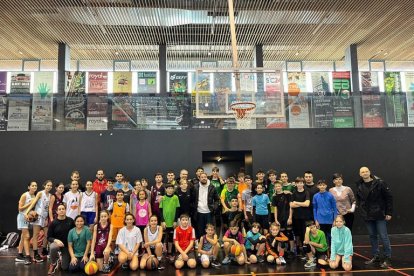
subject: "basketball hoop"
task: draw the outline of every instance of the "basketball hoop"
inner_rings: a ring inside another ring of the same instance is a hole
[[[256,104],[252,102],[243,101],[239,101],[231,104],[230,107],[233,112],[235,118],[237,123],[237,128],[240,129],[250,129],[251,127],[251,119],[256,107]]]

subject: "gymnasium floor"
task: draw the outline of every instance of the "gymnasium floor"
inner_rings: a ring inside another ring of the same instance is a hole
[[[180,271],[176,271],[172,265],[163,271],[155,271],[151,272],[145,271],[136,271],[136,272],[117,270],[112,272],[108,275],[172,275],[176,276],[215,275],[250,275],[254,276],[279,275],[325,275],[330,276],[339,275],[364,275],[368,276],[372,275],[383,276],[414,275],[414,234],[407,234],[403,235],[394,235],[390,236],[393,251],[392,268],[384,269],[374,266],[368,266],[364,265],[364,261],[370,257],[370,250],[368,236],[358,236],[354,237],[354,248],[353,271],[348,274],[341,270],[331,271],[329,268],[323,269],[317,267],[313,269],[303,269],[304,262],[297,260],[293,260],[285,266],[277,267],[273,265],[261,264],[238,266],[233,264],[224,266],[217,269],[213,268],[205,269],[198,268],[194,270],[184,269]],[[38,275],[47,275],[47,263],[27,265],[14,262],[16,251],[14,248],[0,252],[0,276],[17,275],[21,276]],[[55,275],[75,275],[73,274],[60,272]],[[78,275],[85,275],[83,272]]]

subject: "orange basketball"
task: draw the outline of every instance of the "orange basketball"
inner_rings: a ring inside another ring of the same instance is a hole
[[[98,264],[94,261],[90,261],[85,265],[85,269],[84,270],[87,275],[93,275],[97,273],[98,271]]]
[[[242,252],[242,247],[239,245],[232,245],[230,250],[231,254],[236,255],[234,256],[239,256]]]
[[[156,270],[158,268],[158,264],[159,264],[158,260],[155,256],[151,256],[147,259],[146,264],[146,269],[149,270]]]

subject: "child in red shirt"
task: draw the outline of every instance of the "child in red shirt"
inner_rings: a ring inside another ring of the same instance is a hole
[[[174,231],[174,243],[177,253],[176,257],[175,264],[176,269],[181,269],[184,265],[186,261],[188,268],[196,268],[196,261],[194,251],[194,241],[196,240],[194,228],[189,225],[189,216],[186,214],[182,214],[180,217],[180,225]]]

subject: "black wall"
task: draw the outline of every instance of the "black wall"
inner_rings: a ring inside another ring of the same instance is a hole
[[[153,131],[72,132],[0,132],[0,169],[0,200],[3,212],[0,217],[0,231],[8,232],[16,229],[17,203],[20,195],[25,191],[29,180],[35,180],[40,185],[45,179],[51,179],[55,182],[69,183],[70,172],[75,169],[80,171],[82,183],[94,179],[96,170],[102,167],[111,176],[119,169],[133,180],[137,178],[148,177],[152,182],[154,173],[158,171],[165,172],[169,169],[176,171],[177,175],[181,168],[188,168],[191,178],[196,167],[202,163],[202,151],[239,150],[251,150],[253,154],[253,170],[274,168],[278,171],[286,170],[291,180],[310,169],[314,172],[315,179],[324,178],[330,181],[332,173],[339,172],[344,174],[345,184],[355,187],[354,181],[358,179],[359,168],[363,165],[368,166],[372,172],[388,182],[393,192],[395,212],[388,229],[393,233],[403,233],[414,232],[414,224],[410,222],[413,190],[409,183],[414,180],[414,170],[412,169],[414,133],[414,128],[395,129],[311,129],[223,131],[219,130]],[[354,229],[355,233],[366,233],[364,226],[358,218]]]

